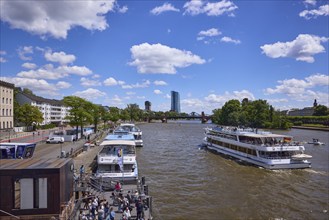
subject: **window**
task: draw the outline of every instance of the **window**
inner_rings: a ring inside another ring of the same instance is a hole
[[[6,104],[8,104],[8,98],[6,98]]]
[[[21,179],[15,179],[14,182],[14,208],[17,209],[26,209],[43,208],[47,208],[47,178],[23,178]]]
[[[4,100],[5,100],[3,96],[2,101],[3,105],[4,104]]]

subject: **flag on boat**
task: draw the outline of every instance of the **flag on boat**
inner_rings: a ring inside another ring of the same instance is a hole
[[[287,143],[291,142],[291,138],[289,137],[284,137],[283,140],[286,144]]]
[[[120,168],[120,171],[123,171],[123,159],[124,158],[120,157],[118,159],[118,164]]]

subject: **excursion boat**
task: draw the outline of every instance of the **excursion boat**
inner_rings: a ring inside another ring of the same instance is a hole
[[[306,168],[310,168],[312,163],[308,160],[313,157],[310,155],[304,154],[305,147],[298,142],[294,142],[291,136],[276,134],[269,132],[261,131],[257,129],[244,129],[228,127],[216,127],[212,128],[205,128],[205,136],[204,143],[208,149],[215,151],[222,154],[230,156],[257,166],[263,167],[267,169],[283,169]]]
[[[132,123],[122,123],[112,132],[115,134],[119,134],[123,132],[127,132],[133,135],[135,139],[136,147],[143,147],[142,132],[139,127]]]
[[[106,137],[100,145],[102,149],[97,156],[97,170],[95,176],[97,178],[108,179],[112,181],[121,181],[125,182],[132,181],[136,181],[138,178],[138,169],[136,157],[135,140],[133,134],[111,134]]]
[[[319,145],[325,145],[325,143],[321,142],[317,139],[313,138],[313,141],[312,142],[308,142],[308,144]]]

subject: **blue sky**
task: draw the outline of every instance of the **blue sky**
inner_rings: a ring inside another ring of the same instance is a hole
[[[182,112],[202,112],[211,113],[212,109],[221,108],[227,100],[247,98],[251,100],[265,99],[277,109],[303,108],[313,104],[315,98],[319,104],[329,105],[328,89],[329,85],[328,68],[328,26],[329,2],[312,0],[302,1],[205,1],[201,0],[187,1],[88,1],[12,1],[0,0],[1,33],[0,52],[0,79],[31,90],[37,95],[47,98],[60,99],[69,95],[77,95],[97,104],[125,108],[128,104],[137,103],[142,109],[146,100],[152,103],[152,111],[170,111],[170,91],[174,90],[180,93]]]

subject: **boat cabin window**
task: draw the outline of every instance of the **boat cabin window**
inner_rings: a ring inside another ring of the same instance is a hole
[[[101,154],[114,155],[118,155],[120,150],[123,149],[123,153],[124,155],[135,154],[135,150],[133,146],[128,146],[118,145],[112,146],[114,145],[107,145],[109,146],[104,146],[100,153]]]
[[[239,138],[240,142],[250,144],[257,145],[261,145],[263,143],[261,139],[261,138],[252,137],[248,136],[239,136]]]

